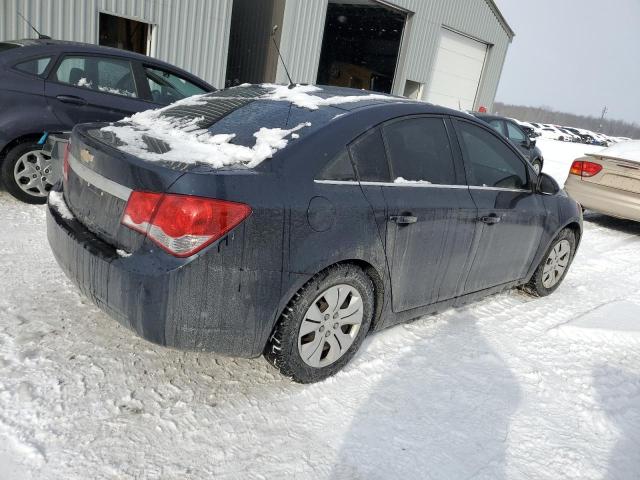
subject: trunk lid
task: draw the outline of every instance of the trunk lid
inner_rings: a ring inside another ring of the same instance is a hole
[[[64,194],[67,205],[76,218],[102,240],[128,252],[134,251],[144,242],[144,235],[127,228],[120,223],[130,193],[134,190],[164,192],[185,172],[174,165],[169,169],[160,162],[146,162],[117,149],[117,139],[111,134],[102,131],[94,125],[83,125],[75,128],[71,140],[71,145],[68,158],[69,166],[67,179],[64,183]]]
[[[588,161],[592,161],[599,164],[603,167],[601,171],[592,177],[582,177],[583,181],[638,194],[640,194],[640,162],[628,159],[604,156],[598,153],[588,154]]]

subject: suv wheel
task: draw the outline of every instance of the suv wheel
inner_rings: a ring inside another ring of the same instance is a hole
[[[359,267],[349,264],[341,264],[329,268],[313,277],[293,298],[281,316],[265,350],[265,358],[285,375],[300,383],[310,383],[322,380],[336,373],[351,359],[360,346],[370,327],[374,309],[373,285],[369,277]]]
[[[1,166],[1,174],[3,182],[8,192],[16,198],[24,202],[34,204],[42,204],[46,202],[48,192],[58,179],[54,171],[51,158],[42,152],[42,146],[34,142],[18,144],[8,152]]]

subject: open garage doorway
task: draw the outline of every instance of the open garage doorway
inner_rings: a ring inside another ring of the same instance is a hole
[[[373,0],[330,0],[328,6],[317,80],[317,84],[322,84],[366,89],[387,93],[391,92],[399,56],[407,15],[402,11]]]
[[[127,50],[147,55],[150,53],[150,37],[151,25],[146,23],[118,16],[100,12],[99,17],[99,45]]]

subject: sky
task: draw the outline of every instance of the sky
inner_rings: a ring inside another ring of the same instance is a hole
[[[583,115],[600,116],[603,106],[608,106],[607,118],[624,120],[640,124],[640,0],[494,0],[516,34],[508,52],[496,97],[496,101],[531,106],[548,106],[555,110]]]

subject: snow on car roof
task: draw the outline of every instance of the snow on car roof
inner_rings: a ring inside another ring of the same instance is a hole
[[[202,163],[219,168],[235,165],[252,168],[269,158],[314,125],[318,128],[335,118],[339,111],[381,102],[398,101],[410,101],[393,96],[335,87],[320,87],[309,85],[288,86],[269,84],[256,85],[244,85],[216,92],[190,97],[163,108],[137,113],[121,121],[102,128],[101,132],[112,133],[116,138],[107,143],[144,160],[177,162],[184,164]],[[300,115],[290,115],[291,105],[309,112],[302,119]],[[286,125],[291,117],[300,120],[296,125]],[[257,102],[261,102],[260,108],[250,108]],[[320,113],[328,108],[336,111]],[[105,142],[105,137],[101,135],[100,140]]]

